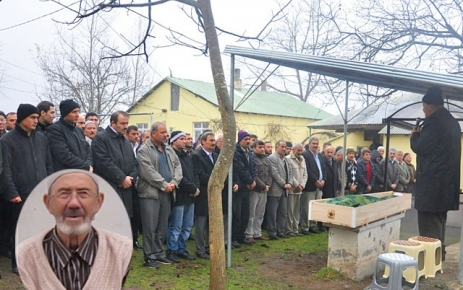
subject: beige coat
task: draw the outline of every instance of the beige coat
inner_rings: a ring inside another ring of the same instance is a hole
[[[127,274],[132,256],[133,245],[131,239],[122,235],[101,229],[95,228],[98,236],[98,248],[95,259],[88,279],[82,290],[99,289],[121,289],[122,285],[123,279]],[[65,288],[55,274],[49,263],[43,247],[43,240],[48,231],[33,237],[19,244],[16,250],[18,267],[23,285],[26,289],[35,290],[44,289],[65,290]]]
[[[289,192],[289,194],[301,194],[306,184],[308,177],[305,159],[301,155],[299,160],[291,151],[290,155],[286,156],[292,169],[293,178],[294,182],[293,183],[293,187]],[[295,192],[297,187],[297,185],[302,185],[302,190],[298,192]]]

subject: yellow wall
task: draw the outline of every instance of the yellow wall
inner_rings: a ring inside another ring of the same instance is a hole
[[[365,147],[363,146],[369,147],[372,142],[370,141],[364,141],[364,137],[363,132],[352,132],[347,134],[347,143],[346,147],[353,147],[357,150],[357,147]],[[338,146],[343,146],[344,142],[344,140],[343,135],[340,136],[334,139],[329,140],[334,148]]]
[[[180,99],[178,111],[171,111],[171,106],[170,99],[171,93],[170,82],[166,81],[161,85],[148,97],[141,101],[135,108],[131,110],[130,114],[139,113],[151,113],[148,115],[130,115],[130,124],[135,125],[141,123],[151,124],[158,121],[165,122],[168,128],[172,130],[181,130],[193,134],[194,130],[193,122],[205,122],[209,123],[209,128],[216,133],[220,133],[220,114],[217,107],[203,99],[192,94],[180,87]],[[308,119],[254,114],[236,112],[235,117],[237,125],[237,130],[243,129],[249,132],[257,135],[260,139],[267,140],[274,142],[278,139],[290,140],[293,142],[301,142],[309,136],[309,132],[307,125],[315,120]],[[166,112],[161,111],[166,108]]]

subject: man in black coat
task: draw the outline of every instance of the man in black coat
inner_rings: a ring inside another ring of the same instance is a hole
[[[209,246],[209,234],[208,217],[209,213],[208,208],[208,193],[207,189],[209,180],[218,156],[214,151],[215,143],[215,138],[213,132],[209,132],[203,134],[200,138],[201,148],[194,153],[192,158],[193,160],[193,164],[199,179],[199,194],[195,199],[195,233],[196,255],[203,259],[209,259],[209,255],[207,253]]]
[[[443,98],[441,88],[433,87],[428,89],[422,100],[425,119],[421,129],[419,127],[413,129],[410,142],[412,150],[417,154],[417,170],[416,183],[415,206],[418,212],[419,235],[440,239],[443,245],[442,258],[445,261],[445,228],[448,210],[459,210],[460,182],[461,142],[461,129],[458,123],[448,110],[443,107]]]
[[[0,139],[2,148],[3,170],[0,178],[3,190],[3,198],[9,202],[7,208],[8,223],[9,228],[8,230],[9,236],[12,241],[12,264],[13,272],[18,273],[15,257],[15,248],[14,233],[20,212],[24,203],[35,186],[48,176],[53,173],[53,167],[52,160],[47,139],[42,133],[35,131],[38,122],[39,112],[35,106],[28,104],[22,104],[18,107],[17,114],[17,123],[14,129],[9,132]]]
[[[125,207],[130,218],[133,218],[132,192],[134,184],[138,175],[137,167],[137,163],[131,143],[126,139],[124,135],[127,129],[129,121],[129,117],[127,113],[122,111],[117,111],[110,116],[110,125],[103,131],[95,136],[92,142],[92,148],[94,164],[94,173],[100,176],[108,182],[115,190],[121,199]]]
[[[50,146],[55,171],[66,169],[81,169],[93,172],[93,164],[90,146],[85,139],[83,131],[76,127],[76,123],[79,117],[80,110],[80,106],[71,99],[61,101],[60,106],[60,111],[61,117],[57,122],[47,128],[47,135]]]
[[[194,256],[189,254],[186,247],[186,242],[190,235],[194,219],[194,198],[200,194],[199,185],[199,180],[192,162],[191,158],[186,151],[186,134],[181,131],[172,131],[169,143],[179,158],[181,164],[183,176],[176,192],[176,197],[173,201],[171,211],[167,235],[167,258],[175,262],[180,262],[180,258],[191,260],[195,260]]]
[[[334,149],[331,145],[325,146],[323,159],[326,170],[326,181],[322,191],[323,193],[322,198],[333,198],[339,195],[340,187],[338,172],[338,163],[334,158]]]
[[[318,152],[319,144],[319,139],[313,136],[309,139],[308,150],[304,151],[302,155],[304,156],[308,174],[308,179],[301,196],[301,218],[300,222],[301,226],[301,232],[306,235],[310,233],[320,233],[316,226],[316,222],[309,221],[308,217],[309,213],[309,206],[310,200],[321,199],[322,197],[322,191],[326,181],[326,169],[323,162],[322,155]]]
[[[382,166],[380,163],[382,159],[382,157],[379,151],[377,150],[372,150],[371,155],[371,162],[374,168],[375,172],[375,180],[373,190],[373,192],[381,192],[385,191],[384,182],[384,175],[382,171]]]
[[[247,131],[241,130],[238,133],[238,141],[236,144],[233,165],[233,172],[238,172],[240,184],[238,186],[238,191],[233,194],[233,202],[232,206],[233,210],[232,229],[232,247],[240,247],[240,243],[246,243],[245,237],[245,233],[249,219],[249,212],[250,208],[249,201],[249,193],[256,186],[257,168],[252,151],[250,148],[250,137]]]

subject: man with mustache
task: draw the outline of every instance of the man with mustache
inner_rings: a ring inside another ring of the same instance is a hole
[[[66,170],[51,180],[48,192],[44,195],[43,200],[47,210],[55,217],[56,227],[42,234],[37,235],[19,244],[17,254],[18,266],[22,281],[26,289],[121,289],[129,268],[132,252],[132,242],[130,238],[98,228],[92,227],[92,222],[103,203],[105,195],[99,191],[99,185],[95,175],[84,170]]]

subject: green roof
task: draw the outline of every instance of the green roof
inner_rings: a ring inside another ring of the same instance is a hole
[[[238,112],[260,114],[283,116],[320,120],[333,116],[326,112],[287,94],[266,91],[262,91],[258,89],[253,92],[249,98],[234,111]],[[168,77],[167,80],[183,88],[213,104],[218,106],[215,88],[213,83]],[[235,89],[234,100],[234,109],[246,95],[251,93],[247,87],[240,89]]]
[[[326,112],[287,94],[257,90],[255,90],[248,99],[235,110],[237,112],[272,115],[311,119],[319,120],[333,116]],[[143,99],[147,97],[161,84],[165,81],[169,81],[217,106],[218,106],[217,98],[215,88],[213,83],[169,77],[168,76],[141,98]],[[234,109],[236,107],[248,91],[248,87],[241,89],[235,89],[234,100]],[[137,105],[136,103],[129,111]]]

